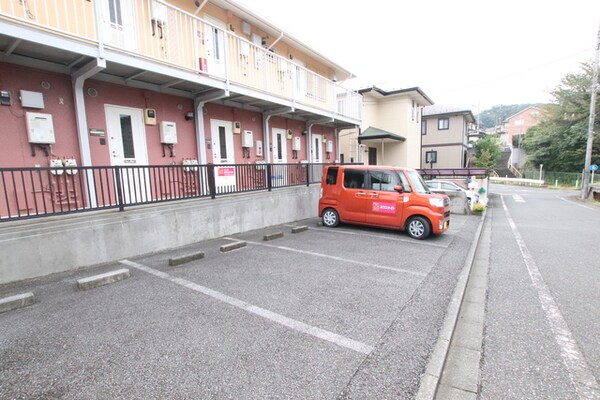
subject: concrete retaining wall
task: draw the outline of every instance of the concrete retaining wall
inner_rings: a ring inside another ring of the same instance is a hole
[[[215,199],[201,199],[139,207],[121,212],[114,210],[24,221],[6,222],[0,224],[0,284],[108,262],[185,245],[200,241],[273,225],[314,217],[317,213],[320,185],[313,185],[273,190],[269,192],[259,192],[222,196]]]

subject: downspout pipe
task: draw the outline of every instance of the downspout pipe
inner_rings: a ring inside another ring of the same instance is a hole
[[[263,112],[263,129],[264,149],[263,149],[265,161],[268,163],[272,153],[270,147],[269,123],[272,116],[288,114],[294,112],[294,108],[290,107],[286,107]]]
[[[204,107],[206,103],[224,98],[230,95],[229,91],[225,90],[215,90],[201,96],[195,96],[194,99],[197,147],[197,153],[199,164],[207,164],[206,141],[206,134],[204,124]]]
[[[88,131],[87,118],[84,93],[83,89],[85,80],[91,77],[106,68],[106,60],[98,58],[87,64],[72,74],[72,87],[75,105],[75,112],[81,161],[82,166],[87,167],[92,166],[92,162]],[[95,197],[89,197],[89,193],[96,193],[94,181],[93,172],[89,170],[85,172],[88,174],[87,179],[88,190],[86,192],[86,201],[92,208],[97,206]]]
[[[335,122],[333,118],[325,118],[318,120],[311,120],[307,121],[307,157],[309,163],[314,162],[314,157],[312,145],[312,126],[325,123]]]

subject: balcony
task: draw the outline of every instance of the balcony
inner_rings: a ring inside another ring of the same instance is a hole
[[[115,5],[126,2],[74,1],[67,7],[64,0],[0,0],[0,22],[3,33],[0,37],[0,46],[5,58],[12,56],[17,60],[29,57],[40,63],[56,62],[56,69],[67,72],[78,69],[92,58],[105,59],[108,65],[99,78],[123,84],[147,84],[162,89],[172,89],[174,94],[186,93],[190,96],[213,88],[224,89],[241,102],[256,103],[257,99],[266,101],[262,109],[273,108],[273,104],[288,106],[315,120],[321,116],[352,124],[360,122],[362,99],[360,95],[308,69],[190,13],[159,0],[137,0],[116,10]]]

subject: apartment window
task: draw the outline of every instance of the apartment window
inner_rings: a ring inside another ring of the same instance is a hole
[[[425,160],[426,158],[426,163],[430,164],[437,163],[437,151],[428,151],[427,150]]]
[[[421,125],[421,133],[422,135],[426,135],[427,133],[427,122],[426,120],[422,120]]]
[[[439,118],[438,121],[438,130],[448,130],[449,128],[449,118]]]
[[[517,126],[520,126],[524,125],[524,119],[517,119],[519,120],[515,120],[514,124]]]

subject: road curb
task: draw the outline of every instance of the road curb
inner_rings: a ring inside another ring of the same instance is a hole
[[[33,292],[30,292],[3,298],[0,299],[0,314],[6,312],[31,305],[35,303],[35,298]]]
[[[186,263],[204,258],[205,254],[204,252],[196,252],[194,253],[193,253],[177,257],[170,258],[168,264],[173,267],[181,265]]]
[[[302,226],[296,226],[291,229],[291,233],[295,234],[296,233],[300,233],[308,230],[308,226],[304,225]]]
[[[279,232],[274,232],[263,236],[263,241],[270,241],[275,239],[282,238],[284,235],[285,234],[281,231],[277,231]]]
[[[417,394],[414,400],[434,400],[443,370],[449,351],[453,335],[456,328],[461,305],[463,301],[476,253],[482,233],[487,214],[487,209],[482,215],[472,244],[467,255],[464,266],[461,272],[453,294],[447,309],[446,316],[436,344],[423,377]]]
[[[220,246],[220,251],[222,252],[226,252],[248,246],[246,241],[238,241],[233,243],[227,244]]]
[[[119,269],[114,271],[109,272],[84,278],[77,280],[77,285],[80,291],[87,290],[112,283],[129,278],[131,275],[129,269]]]

